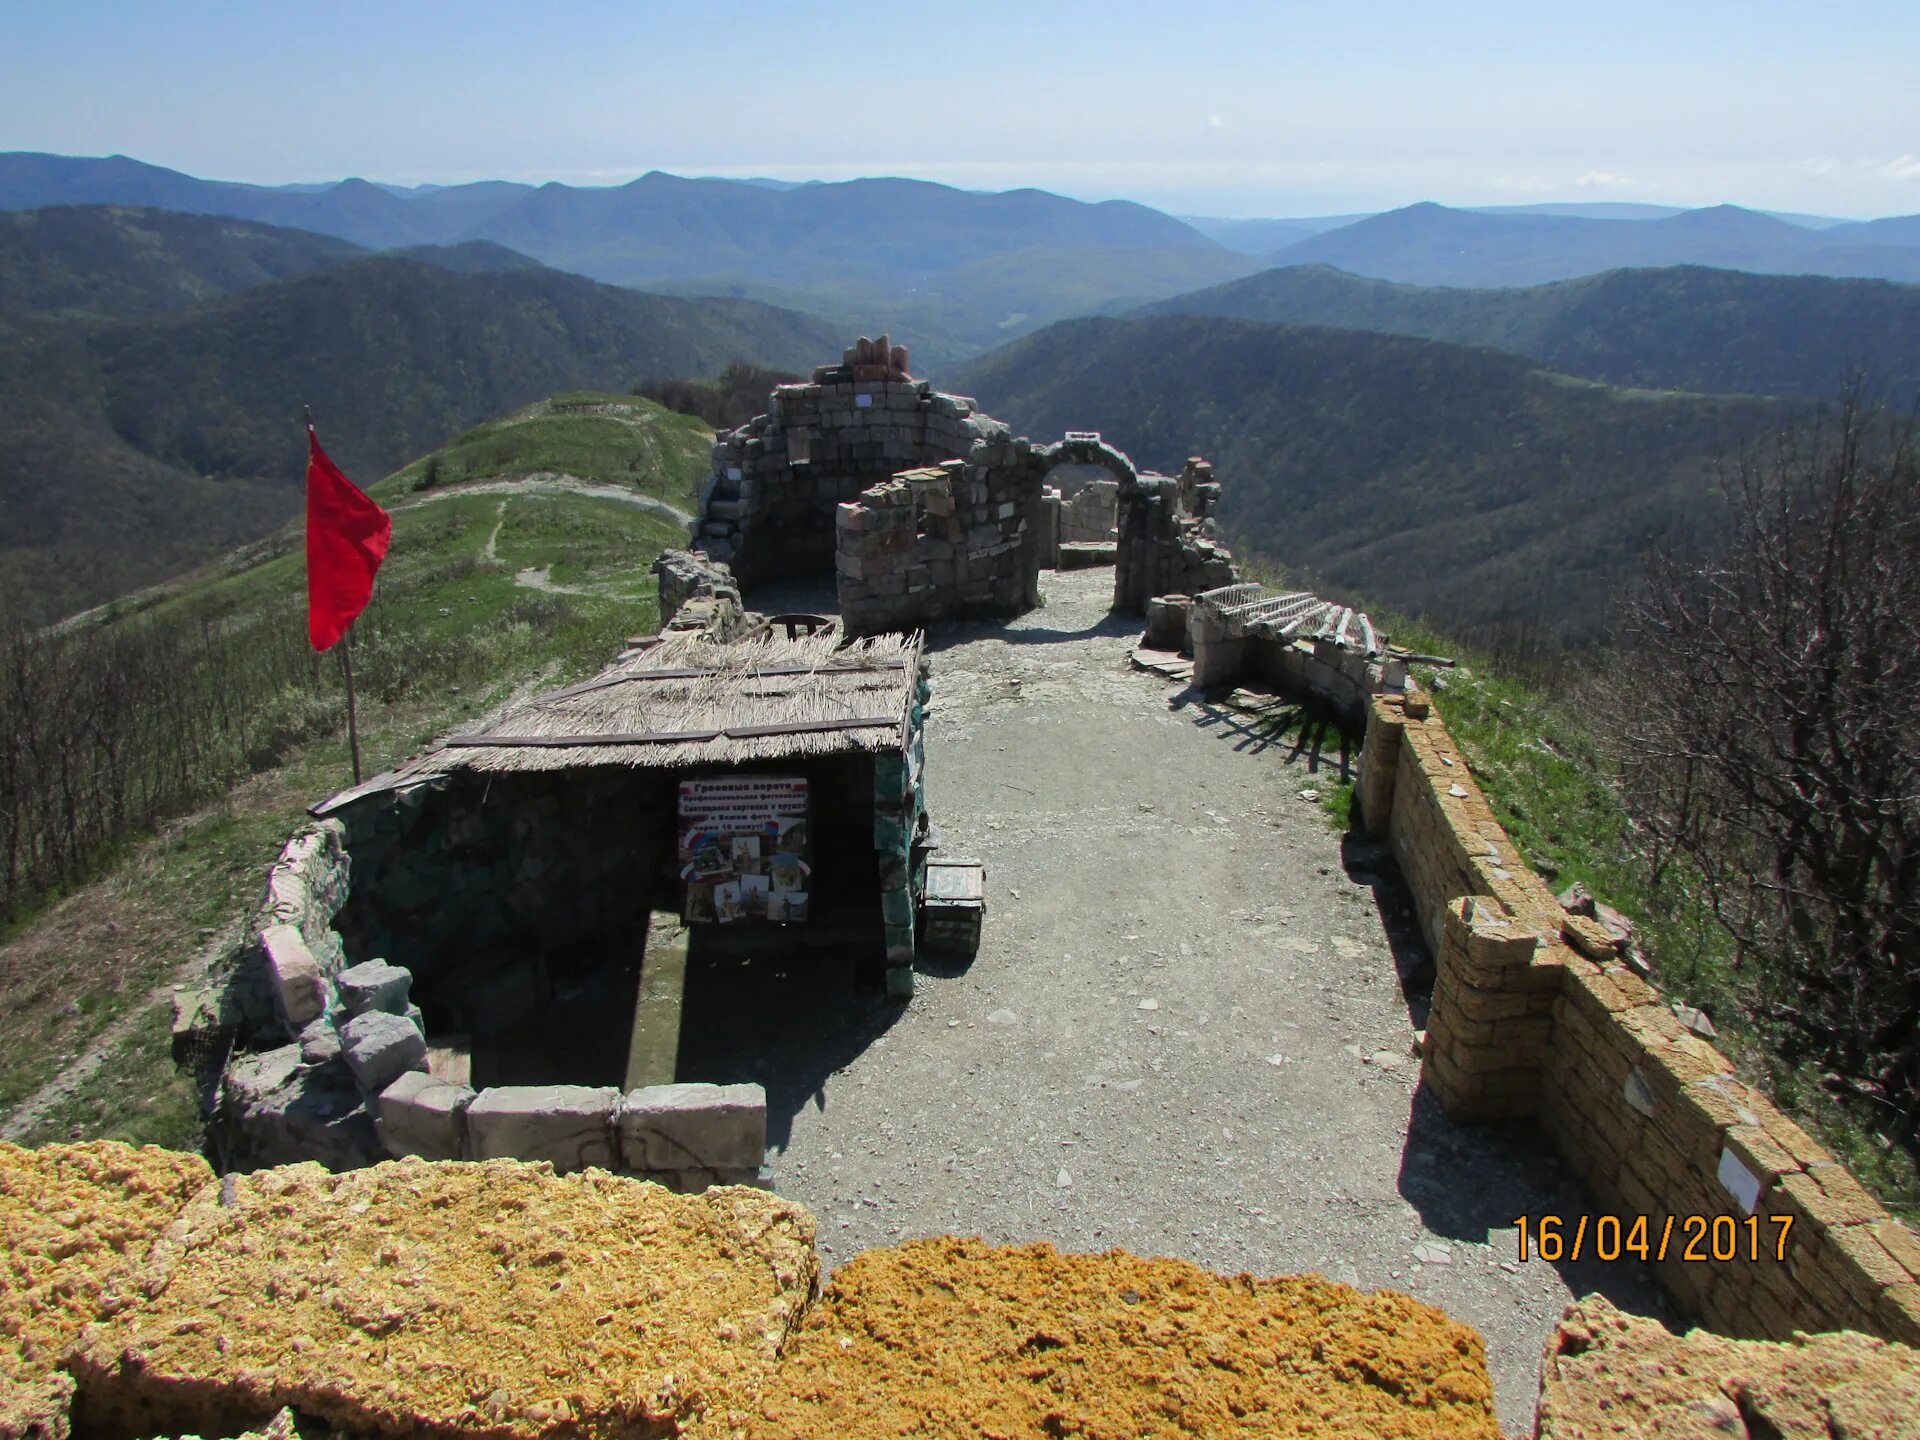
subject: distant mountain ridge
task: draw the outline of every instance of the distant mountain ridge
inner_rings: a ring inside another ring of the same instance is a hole
[[[1696,265],[1778,274],[1807,274],[1920,282],[1920,247],[1896,242],[1906,234],[1902,221],[1867,222],[1814,230],[1729,204],[1650,220],[1600,219],[1561,215],[1481,213],[1423,202],[1299,240],[1269,257],[1275,267],[1324,263],[1355,274],[1413,284],[1484,288],[1533,285],[1615,269]]]
[[[987,410],[1033,436],[1056,436],[1068,426],[1096,429],[1140,464],[1174,472],[1188,454],[1206,454],[1223,484],[1222,516],[1234,533],[1289,567],[1297,579],[1407,614],[1422,614],[1465,637],[1484,637],[1519,620],[1579,640],[1604,634],[1610,599],[1653,538],[1683,534],[1709,523],[1715,467],[1746,444],[1820,413],[1809,400],[1654,394],[1579,381],[1498,351],[1397,336],[1202,317],[1063,321],[966,366],[955,380]]]
[[[1499,348],[1576,375],[1620,385],[1717,393],[1797,394],[1829,400],[1856,368],[1893,404],[1920,397],[1920,287],[1884,281],[1765,275],[1698,267],[1614,271],[1527,288],[1493,289],[1419,287],[1352,275],[1321,264],[1274,270],[1142,307],[1139,315],[1200,315],[1274,323],[1321,325]]]
[[[32,318],[91,315],[127,318],[164,313],[249,288],[366,258],[371,252],[351,242],[311,232],[210,215],[191,214],[148,207],[86,205],[0,213],[0,328]],[[538,262],[487,241],[410,247],[392,252],[441,269],[468,273],[539,266]]]

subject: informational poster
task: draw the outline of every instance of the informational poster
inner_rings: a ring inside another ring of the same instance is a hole
[[[678,788],[680,874],[687,885],[685,915],[688,923],[736,924],[749,921],[804,922],[808,916],[811,871],[807,781],[803,778],[742,775],[681,782]]]

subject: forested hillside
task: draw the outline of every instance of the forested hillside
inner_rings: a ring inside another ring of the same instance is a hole
[[[1869,277],[1920,282],[1920,254],[1897,225],[1877,232],[1850,225],[1814,230],[1737,206],[1720,205],[1653,219],[1609,219],[1534,213],[1491,214],[1422,202],[1299,240],[1272,255],[1273,265],[1329,264],[1350,272],[1414,284],[1482,287],[1528,285],[1620,268],[1700,265],[1765,273]]]
[[[1813,401],[1661,394],[1584,382],[1491,350],[1359,332],[1185,317],[1067,322],[1015,343],[969,368],[957,382],[989,411],[1035,437],[1056,437],[1068,428],[1096,428],[1143,466],[1174,472],[1188,454],[1206,454],[1224,483],[1222,516],[1237,535],[1308,580],[1401,612],[1424,614],[1457,633],[1482,635],[1519,617],[1573,640],[1594,639],[1605,630],[1607,598],[1652,541],[1702,524],[1717,462],[1749,442],[1818,413]]]
[[[1533,287],[1483,290],[1413,286],[1351,275],[1324,265],[1304,265],[1267,272],[1142,307],[1143,315],[1181,314],[1336,327],[1490,346],[1526,356],[1559,370],[1612,384],[1718,393],[1797,394],[1829,399],[1856,368],[1895,404],[1920,394],[1920,286],[1881,281],[1762,275],[1700,267],[1616,271]]]
[[[636,293],[541,268],[456,273],[416,260],[382,255],[149,318],[36,323],[0,344],[0,374],[11,408],[0,427],[0,542],[14,609],[45,620],[154,580],[266,530],[296,510],[305,466],[300,406],[310,405],[337,460],[361,478],[391,471],[455,431],[559,389],[625,389],[651,379],[715,374],[736,358],[798,370],[840,350],[844,338],[821,321],[746,301],[673,299]]]

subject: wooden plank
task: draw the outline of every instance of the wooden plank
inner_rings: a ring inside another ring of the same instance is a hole
[[[895,727],[900,722],[893,716],[790,722],[769,725],[728,727],[693,731],[554,735],[468,735],[448,737],[443,743],[446,748],[584,748],[658,744],[699,743],[725,738],[746,739],[766,736]]]

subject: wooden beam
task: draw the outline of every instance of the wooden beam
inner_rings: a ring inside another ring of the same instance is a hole
[[[703,678],[718,675],[728,675],[743,679],[817,674],[840,675],[899,670],[905,668],[907,661],[891,660],[856,666],[842,665],[809,666],[796,664],[764,667],[742,672],[732,672],[700,667],[686,667],[658,670],[636,671],[602,677],[533,697],[528,703],[536,705],[637,681]]]
[[[897,727],[900,722],[893,715],[718,728],[694,731],[551,735],[465,735],[446,738],[445,748],[585,748],[659,744],[702,743],[723,738],[742,739],[781,735]]]

